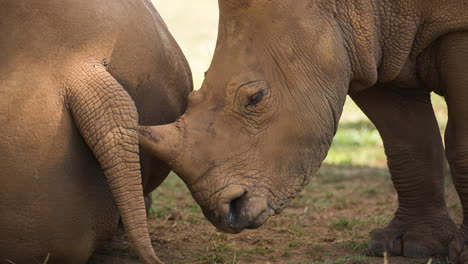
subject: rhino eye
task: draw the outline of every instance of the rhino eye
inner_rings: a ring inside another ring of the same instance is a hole
[[[261,102],[264,96],[264,91],[262,90],[249,97],[249,101],[246,107],[254,107],[259,103]]]

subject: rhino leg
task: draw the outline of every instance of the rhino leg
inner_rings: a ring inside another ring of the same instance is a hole
[[[437,55],[439,74],[439,83],[443,85],[446,100],[449,112],[447,128],[445,136],[446,148],[446,152],[449,162],[453,179],[462,204],[464,220],[461,228],[464,234],[464,240],[457,244],[453,243],[453,249],[450,257],[454,263],[465,263],[468,259],[468,218],[468,117],[468,32],[463,33],[462,32],[446,36],[440,40]]]
[[[441,137],[430,99],[430,93],[421,87],[400,89],[389,85],[380,85],[363,92],[352,95],[353,99],[376,126],[383,140],[393,184],[398,194],[399,206],[393,219],[387,227],[375,230],[371,234],[370,253],[376,256],[383,256],[386,251],[390,256],[427,257],[437,254],[448,254],[448,245],[459,233],[458,229],[448,215],[444,195],[444,151]]]

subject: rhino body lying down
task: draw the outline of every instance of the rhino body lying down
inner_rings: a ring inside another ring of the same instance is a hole
[[[184,56],[149,0],[103,0],[97,1],[57,0],[0,0],[0,128],[0,263],[43,263],[48,256],[48,263],[85,263],[99,243],[113,236],[117,229],[120,215],[124,226],[136,250],[146,263],[158,262],[148,234],[143,193],[148,194],[164,180],[170,170],[164,163],[144,152],[139,153],[138,138],[138,121],[144,125],[155,125],[173,122],[185,109],[192,86],[190,70]]]
[[[142,144],[157,156],[167,161],[186,183],[208,219],[217,227],[228,232],[239,232],[246,228],[257,228],[271,215],[278,214],[303,187],[319,167],[326,156],[341,115],[346,95],[350,95],[377,127],[383,139],[393,182],[398,193],[399,207],[389,226],[372,232],[370,251],[381,256],[386,250],[389,254],[411,257],[425,257],[435,254],[449,254],[454,262],[463,263],[468,260],[468,250],[464,243],[468,226],[468,1],[464,0],[246,0],[219,0],[220,18],[218,41],[213,60],[202,88],[190,95],[188,110],[175,124],[142,128]],[[453,177],[463,206],[465,219],[460,230],[449,218],[444,198],[444,155],[449,160]],[[431,90],[444,96],[448,105],[449,113],[445,153],[430,99]]]

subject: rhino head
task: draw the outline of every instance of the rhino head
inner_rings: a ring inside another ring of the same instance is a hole
[[[188,110],[177,122],[169,125],[141,128],[141,145],[171,165],[173,169],[185,182],[206,216],[215,226],[224,231],[234,233],[261,226],[269,216],[280,213],[308,182],[310,176],[316,172],[327,154],[340,118],[350,82],[349,59],[345,44],[332,12],[325,6],[327,1],[241,0],[219,0],[220,16],[218,39],[214,56],[201,89],[190,94]]]

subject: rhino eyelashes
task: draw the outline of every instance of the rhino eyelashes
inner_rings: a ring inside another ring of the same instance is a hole
[[[246,107],[254,107],[259,103],[261,102],[264,97],[264,90],[262,90],[249,97],[249,101]]]

